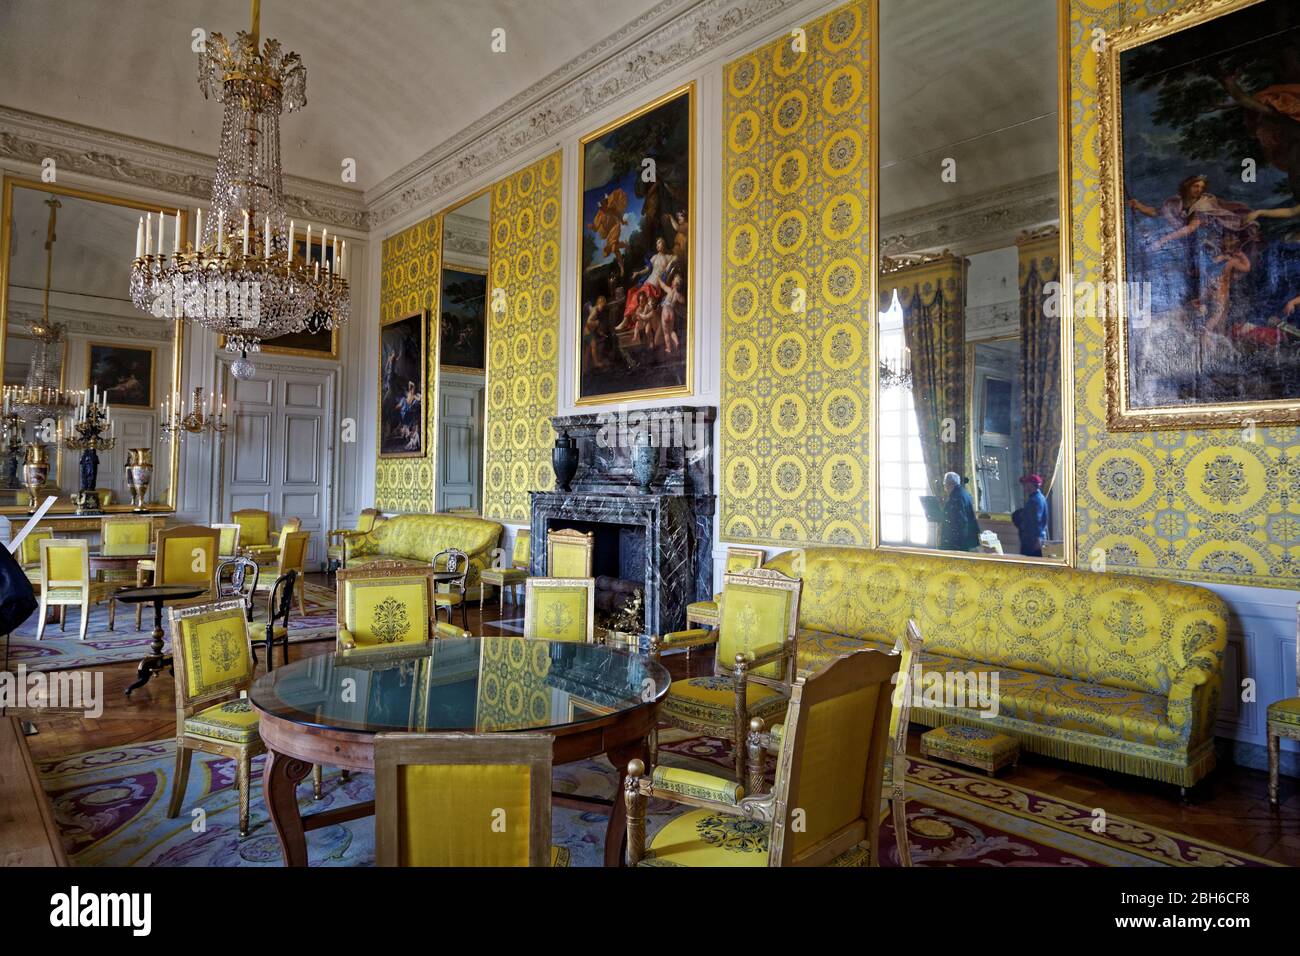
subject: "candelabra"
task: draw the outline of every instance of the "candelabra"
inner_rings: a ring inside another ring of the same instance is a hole
[[[160,411],[160,440],[167,443],[172,440],[183,441],[187,433],[205,437],[209,433],[220,435],[228,428],[225,419],[226,403],[220,398],[205,405],[203,386],[194,387],[190,410],[185,413],[181,407],[179,396],[163,402]]]
[[[96,514],[102,511],[96,490],[99,460],[97,451],[113,449],[116,441],[106,394],[100,394],[96,386],[93,395],[85,395],[70,419],[67,432],[62,439],[63,446],[68,449],[81,451],[80,462],[80,489],[76,498],[77,514]]]

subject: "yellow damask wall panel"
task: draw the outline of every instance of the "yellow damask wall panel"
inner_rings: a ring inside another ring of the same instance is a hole
[[[441,222],[439,217],[431,217],[383,241],[381,255],[381,288],[380,311],[381,323],[405,317],[426,309],[431,317],[437,315],[441,270]],[[423,384],[423,406],[425,418],[425,456],[418,458],[376,459],[375,506],[383,511],[432,513],[434,506],[434,401],[439,342],[435,323],[426,332],[427,352],[427,379]]]
[[[869,452],[871,333],[872,328],[870,199],[870,100],[872,3],[859,0],[805,25],[803,38],[792,34],[731,62],[724,69],[720,462],[721,476],[720,535],[724,540],[776,544],[815,542],[866,546],[870,538]]]
[[[557,152],[497,183],[491,190],[486,427],[487,433],[483,517],[526,524],[530,519],[530,490],[550,490],[555,483],[550,458],[555,436],[549,419],[557,414],[560,260],[561,154]]]
[[[1103,554],[1108,566],[1162,577],[1295,588],[1300,581],[1300,495],[1296,495],[1297,461],[1293,450],[1299,436],[1295,427],[1258,428],[1253,440],[1236,428],[1113,433],[1106,430],[1105,338],[1103,318],[1075,315],[1077,529],[1079,566],[1088,566]],[[1166,11],[1192,5],[1195,0],[1070,0],[1071,232],[1073,270],[1076,280],[1101,281],[1100,184],[1097,76],[1100,59],[1093,50],[1094,30],[1112,31]]]

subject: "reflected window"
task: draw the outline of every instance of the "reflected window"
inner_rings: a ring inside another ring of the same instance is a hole
[[[910,372],[910,357],[905,344],[903,326],[903,310],[895,291],[889,309],[879,314],[879,337],[881,369],[880,410],[881,441],[880,446],[880,509],[883,539],[893,542],[920,545],[932,543],[922,499],[929,494],[918,423],[911,389],[905,386],[903,377]]]

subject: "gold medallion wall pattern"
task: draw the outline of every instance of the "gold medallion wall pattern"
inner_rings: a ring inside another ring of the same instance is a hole
[[[864,0],[846,5],[727,65],[724,70],[721,383],[721,539],[785,545],[812,542],[867,546],[870,539],[869,443],[873,312],[871,214],[870,100],[872,5]]]
[[[495,184],[491,191],[491,228],[489,261],[485,475],[483,516],[495,520],[528,523],[530,519],[529,491],[552,489],[551,451],[555,436],[549,419],[557,414],[558,350],[559,333],[561,154],[557,152]]]
[[[1296,427],[1258,427],[1252,436],[1245,429],[1204,429],[1133,432],[1107,432],[1104,320],[1076,310],[1075,329],[1077,528],[1077,562],[1086,568],[1104,556],[1107,568],[1181,579],[1295,588],[1300,581],[1300,462],[1293,450],[1300,436]],[[1093,49],[1096,29],[1110,32],[1170,10],[1206,5],[1205,0],[1122,0],[1069,0],[1070,78],[1071,244],[1075,281],[1100,282],[1103,253],[1099,210],[1101,173],[1097,85],[1100,57]]]
[[[437,316],[441,269],[441,235],[439,217],[431,217],[384,240],[382,244],[380,318],[381,324],[428,309],[429,316]],[[433,512],[435,444],[433,440],[435,377],[438,366],[438,336],[435,328],[426,330],[427,351],[426,380],[423,384],[423,411],[425,422],[425,453],[424,457],[376,460],[375,507],[387,512]],[[376,455],[378,450],[378,432],[377,428]]]

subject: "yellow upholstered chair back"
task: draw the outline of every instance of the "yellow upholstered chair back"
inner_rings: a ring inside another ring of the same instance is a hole
[[[181,609],[169,608],[171,641],[175,660],[178,710],[188,713],[202,706],[228,698],[236,698],[251,685],[254,674],[243,600],[228,600]]]
[[[310,541],[311,532],[295,531],[282,531],[280,537],[280,546],[278,562],[278,576],[284,574],[289,570],[298,571],[300,576],[305,573],[305,564]]]
[[[100,507],[104,508],[113,504],[114,492],[112,488],[95,488],[94,493]]]
[[[594,616],[595,580],[589,577],[574,578],[532,577],[525,582],[526,594],[524,636],[555,641],[590,642],[594,639]]]
[[[769,865],[823,865],[866,840],[873,860],[878,860],[878,835],[885,764],[892,752],[889,734],[894,697],[892,681],[899,672],[900,657],[875,651],[862,651],[839,657],[814,674],[795,681],[784,728],[773,793],[779,817],[773,821],[769,846]],[[900,693],[900,707],[906,708],[908,695]],[[905,709],[899,719],[905,728],[907,716]]]
[[[48,595],[51,589],[66,588],[88,589],[90,579],[88,542],[84,539],[64,539],[46,538],[39,541],[40,555],[40,577],[43,590]]]
[[[380,866],[428,866],[459,867],[548,866],[550,861],[552,739],[544,734],[377,734],[374,748],[375,778],[376,863]]]
[[[218,529],[195,525],[167,528],[157,532],[157,554],[155,560],[154,585],[183,584],[202,584],[215,593],[215,577],[217,568],[220,533]]]
[[[270,515],[268,511],[260,509],[242,509],[233,512],[231,517],[233,522],[238,524],[241,528],[240,537],[243,545],[248,546],[270,544]]]
[[[418,643],[429,640],[434,612],[432,570],[415,567],[371,567],[339,571],[336,580],[338,625],[348,632],[348,638],[357,648],[384,645]]]
[[[725,573],[733,573],[757,569],[762,566],[764,559],[764,551],[760,549],[733,547],[728,547],[726,556]]]
[[[302,519],[296,516],[285,518],[282,526],[280,530],[281,540],[283,540],[283,535],[287,533],[297,532],[301,530]]]
[[[20,545],[19,560],[24,567],[34,567],[40,564],[40,542],[54,537],[52,531],[44,529],[31,531]]]
[[[152,549],[153,522],[150,517],[122,516],[120,517],[104,517],[101,524],[101,553],[105,555],[148,555]]]
[[[547,559],[546,570],[547,576],[561,578],[581,578],[590,577],[592,573],[592,555],[594,544],[594,535],[589,532],[582,532],[571,529],[561,529],[547,532]]]
[[[237,555],[240,543],[240,537],[242,529],[240,524],[233,523],[218,523],[211,526],[220,532],[219,543],[219,553],[223,556],[230,556]]]
[[[512,567],[527,570],[530,565],[531,554],[530,550],[531,540],[531,532],[527,529],[521,529],[516,534],[512,549]]]
[[[772,648],[794,638],[797,628],[802,582],[776,571],[758,570],[725,574],[719,621],[719,634],[715,660],[715,672],[728,672],[733,668],[737,653],[752,657],[756,651]],[[776,679],[782,677],[780,665],[774,663],[756,669],[754,673],[759,676]]]

